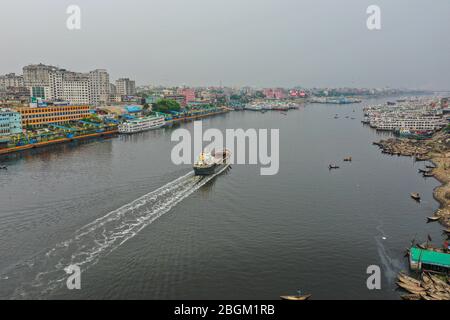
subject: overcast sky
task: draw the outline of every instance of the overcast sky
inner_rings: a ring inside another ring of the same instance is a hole
[[[450,0],[216,0],[0,0],[0,39],[1,43],[0,74],[12,72],[21,73],[24,65],[39,62],[56,65],[75,71],[87,71],[102,67],[109,71],[112,80],[126,76],[136,80],[137,84],[194,85],[312,86],[394,87],[436,89],[450,89]],[[366,26],[366,8],[374,3],[381,7],[381,31],[369,31]],[[71,31],[66,28],[66,9],[72,3],[81,7],[81,30]]]

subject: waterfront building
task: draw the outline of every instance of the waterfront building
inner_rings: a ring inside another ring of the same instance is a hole
[[[6,136],[14,134],[18,134],[22,132],[21,114],[18,112],[11,109],[5,108],[0,108],[0,136]]]
[[[72,121],[80,120],[89,116],[90,114],[90,107],[86,105],[82,106],[51,106],[39,108],[34,108],[26,107],[18,108],[15,110],[21,114],[22,127],[26,127],[30,126],[33,127],[39,127],[44,125],[53,124],[60,124]]]
[[[122,96],[132,96],[136,94],[136,92],[135,81],[131,80],[128,78],[121,78],[116,81],[116,94]]]

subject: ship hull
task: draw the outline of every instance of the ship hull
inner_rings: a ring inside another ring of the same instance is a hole
[[[228,163],[225,163],[221,164],[216,164],[206,167],[198,167],[194,166],[194,172],[196,176],[207,176],[212,175],[220,171],[226,167],[230,166],[229,165]]]

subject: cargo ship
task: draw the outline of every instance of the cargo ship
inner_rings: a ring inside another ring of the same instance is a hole
[[[230,161],[231,153],[229,150],[225,149],[224,150],[216,151],[212,153],[205,152],[201,153],[198,159],[194,164],[193,168],[196,176],[205,176],[212,175],[224,169],[230,165]]]
[[[140,118],[127,121],[123,123],[118,126],[119,133],[131,134],[154,129],[160,128],[165,125],[165,120],[164,116],[150,116],[148,117]]]

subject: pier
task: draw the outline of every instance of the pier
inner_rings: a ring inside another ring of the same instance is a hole
[[[99,137],[109,136],[117,134],[119,130],[115,129],[113,130],[89,134],[84,135],[76,136],[69,138],[62,138],[41,142],[34,143],[21,146],[17,146],[8,148],[0,149],[0,155],[4,155],[28,150],[32,149],[41,148],[47,146],[61,144],[70,142],[78,140],[82,140]]]

